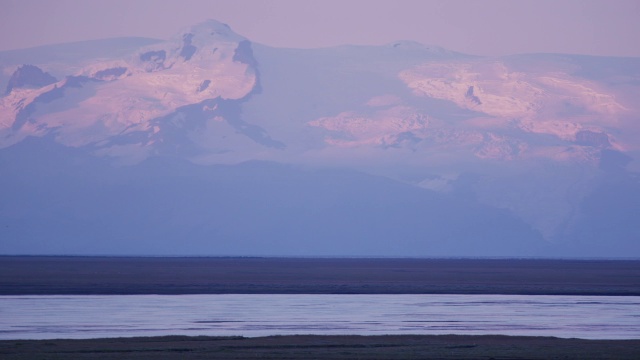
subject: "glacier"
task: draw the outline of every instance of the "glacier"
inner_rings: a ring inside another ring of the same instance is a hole
[[[234,32],[228,25],[211,20],[178,31],[170,40],[119,38],[0,52],[0,192],[0,254],[241,255],[288,256],[482,256],[636,257],[640,254],[640,133],[638,101],[640,93],[640,59],[556,54],[527,54],[485,58],[403,40],[378,47],[350,45],[316,49],[284,49],[258,44]]]

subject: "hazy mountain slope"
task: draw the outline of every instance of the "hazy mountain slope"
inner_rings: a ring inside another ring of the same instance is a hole
[[[252,162],[229,166],[197,166],[182,160],[163,158],[149,159],[133,167],[113,167],[77,150],[60,146],[47,139],[30,139],[0,152],[0,166],[13,176],[0,178],[0,189],[3,200],[0,209],[1,253],[76,254],[232,255],[312,255],[433,256],[457,254],[461,256],[541,255],[544,246],[540,237],[525,224],[505,212],[399,183],[349,170],[329,169],[308,169],[272,163]]]

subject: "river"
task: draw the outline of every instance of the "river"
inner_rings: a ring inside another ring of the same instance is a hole
[[[243,336],[250,337],[273,335],[306,334],[330,335],[339,334],[374,335],[391,334],[494,334],[594,339],[640,339],[640,297],[588,296],[456,295],[236,295],[148,295],[0,296],[0,339],[30,339],[123,337],[173,335]]]

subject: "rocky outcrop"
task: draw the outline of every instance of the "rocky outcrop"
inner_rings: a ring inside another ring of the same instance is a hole
[[[94,79],[103,80],[113,80],[117,79],[123,75],[127,72],[127,68],[125,67],[115,67],[107,69],[101,70],[95,73],[93,76]]]
[[[197,48],[192,44],[192,40],[194,36],[194,35],[190,33],[183,35],[183,46],[181,50],[180,55],[186,61],[190,60],[197,50]]]
[[[140,60],[145,63],[144,67],[146,71],[151,72],[161,70],[166,68],[164,64],[167,57],[167,54],[165,50],[159,50],[155,51],[150,51],[140,54]]]
[[[466,93],[465,94],[465,98],[473,103],[477,105],[482,105],[482,103],[479,98],[475,95],[474,94],[474,86],[469,86],[469,87]]]
[[[8,94],[14,89],[21,88],[39,88],[57,82],[57,79],[48,73],[33,65],[26,64],[21,66],[14,72],[9,80],[5,93]]]
[[[239,62],[254,67],[254,68],[258,66],[257,62],[253,54],[252,45],[251,47],[251,42],[247,40],[244,40],[239,42],[233,57],[233,61]]]

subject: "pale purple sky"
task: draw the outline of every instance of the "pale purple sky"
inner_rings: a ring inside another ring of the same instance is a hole
[[[452,50],[480,55],[498,55],[539,52],[575,53],[595,55],[640,56],[640,0],[488,0],[484,1],[440,0],[261,0],[0,0],[0,50],[30,47],[39,45],[120,36],[135,36],[167,38],[182,28],[210,18],[227,23],[238,33],[255,42],[281,47],[308,48],[348,44],[377,45],[399,40],[414,40],[425,44],[439,45]]]

